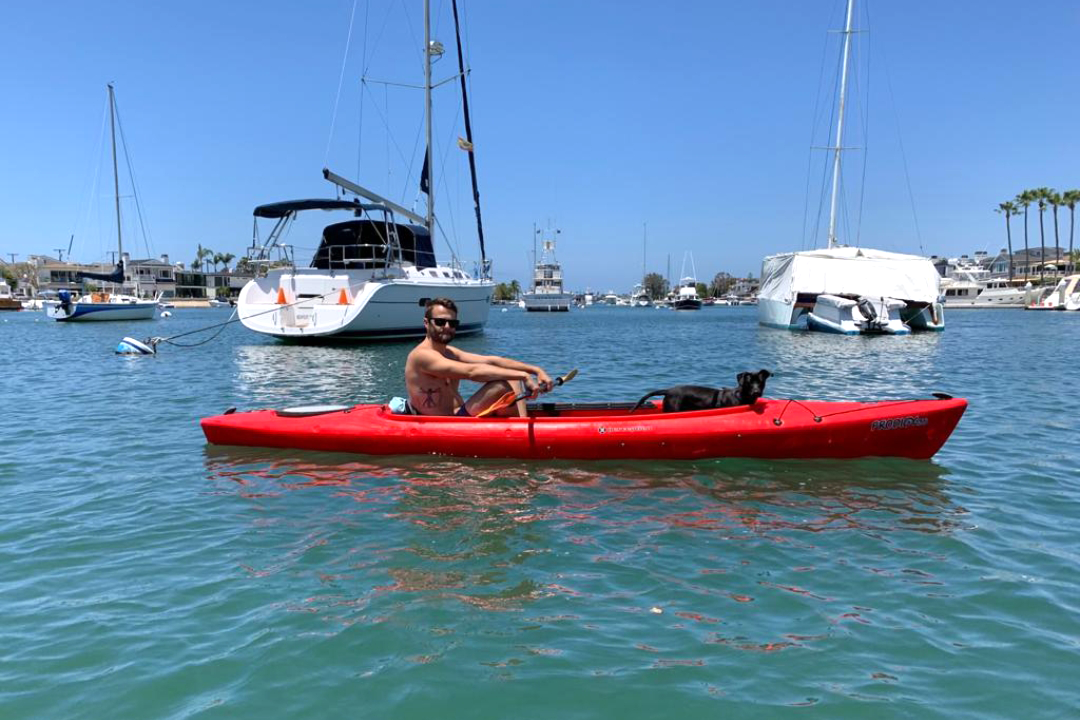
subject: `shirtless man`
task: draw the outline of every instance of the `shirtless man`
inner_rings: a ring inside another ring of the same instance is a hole
[[[543,369],[508,358],[473,354],[451,347],[458,323],[456,305],[451,299],[435,298],[427,302],[424,321],[427,336],[408,356],[405,367],[405,378],[409,404],[415,413],[425,415],[458,416],[474,416],[510,391],[520,394],[523,386],[534,394],[552,389],[552,380]],[[459,381],[463,379],[485,384],[465,402],[459,392]],[[525,402],[521,401],[493,414],[501,416],[525,416]]]

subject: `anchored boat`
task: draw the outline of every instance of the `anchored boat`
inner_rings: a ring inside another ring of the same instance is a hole
[[[134,295],[106,291],[85,293],[74,299],[68,290],[61,290],[57,299],[44,302],[43,307],[48,317],[63,322],[145,320],[153,319],[157,308],[157,299],[144,299]],[[79,272],[77,276],[79,280],[93,280],[110,283],[113,288],[123,288],[125,281],[125,255],[123,251],[123,242],[120,204],[119,173],[117,161],[116,124],[116,104],[114,88],[110,82],[107,86],[109,108],[117,233],[117,264],[111,272],[103,273]],[[138,289],[136,276],[136,294]]]
[[[419,185],[419,193],[426,196],[426,213],[417,213],[324,168],[322,176],[336,186],[336,198],[287,201],[262,205],[254,210],[256,225],[261,217],[276,222],[255,258],[262,274],[245,285],[237,300],[239,320],[250,330],[286,340],[313,341],[360,341],[424,337],[423,315],[426,302],[435,297],[448,297],[456,303],[461,324],[457,336],[479,333],[487,322],[494,286],[484,244],[464,64],[454,5],[462,104],[466,136],[458,139],[458,147],[468,153],[481,259],[476,271],[470,274],[456,257],[448,263],[437,262],[433,242],[440,227],[435,216],[436,171],[442,168],[432,142],[432,89],[444,83],[432,81],[432,64],[444,54],[444,45],[431,37],[430,4],[424,0],[424,108],[426,147]],[[299,214],[319,210],[347,215],[322,229],[321,238],[311,238],[318,247],[308,267],[297,267],[294,254],[273,265],[272,253],[289,248],[282,239]]]
[[[824,249],[770,255],[763,259],[758,308],[759,323],[765,326],[794,329],[805,323],[810,330],[847,334],[906,334],[913,330],[944,330],[944,317],[937,270],[928,258],[846,245],[838,238],[838,215],[841,205],[842,184],[841,163],[842,152],[849,148],[844,136],[845,104],[853,33],[854,0],[847,0],[834,144],[827,149],[832,153],[831,190],[827,243]]]
[[[763,398],[750,406],[663,414],[658,405],[647,405],[632,413],[632,404],[537,403],[529,406],[528,417],[440,417],[394,414],[385,404],[230,412],[200,421],[207,441],[213,444],[386,455],[431,454],[470,457],[541,459],[690,459],[731,457],[754,458],[847,458],[883,456],[929,459],[948,439],[968,405],[964,399],[940,395],[932,399],[867,402],[829,402]]]
[[[534,230],[534,240],[538,235],[541,239],[542,252],[536,262],[531,290],[522,296],[525,310],[536,312],[564,312],[569,311],[573,295],[564,291],[562,269],[555,255],[556,237],[562,230],[549,228],[545,231],[541,230]]]

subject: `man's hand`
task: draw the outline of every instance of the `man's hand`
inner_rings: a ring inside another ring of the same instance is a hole
[[[537,380],[542,391],[547,392],[553,389],[554,385],[552,379],[548,376],[546,372],[541,369],[539,369],[537,373]]]
[[[529,392],[529,398],[534,399],[537,397],[541,389],[540,385],[535,381],[531,375],[526,374],[525,378],[523,381],[526,391]]]

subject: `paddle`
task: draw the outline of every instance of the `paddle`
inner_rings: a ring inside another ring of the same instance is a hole
[[[489,406],[475,415],[475,417],[484,417],[494,412],[531,397],[532,393],[528,391],[518,394],[513,391],[509,391]],[[552,388],[560,386],[574,378],[579,371],[575,368],[565,375],[554,379]]]

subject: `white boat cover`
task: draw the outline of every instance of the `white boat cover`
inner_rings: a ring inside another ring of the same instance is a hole
[[[764,258],[759,298],[783,301],[791,299],[798,293],[890,297],[908,301],[932,303],[938,300],[940,276],[929,258],[865,248],[840,247],[774,255]]]

